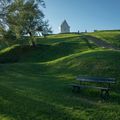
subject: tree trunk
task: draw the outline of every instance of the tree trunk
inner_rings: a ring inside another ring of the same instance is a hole
[[[31,43],[33,47],[36,47],[36,45],[31,32],[29,32]]]

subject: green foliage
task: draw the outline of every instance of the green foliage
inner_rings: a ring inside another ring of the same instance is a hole
[[[47,35],[52,33],[52,29],[53,28],[49,27],[49,21],[48,20],[43,23],[42,34],[45,38]]]
[[[16,43],[17,39],[16,35],[12,30],[8,30],[8,31],[5,32],[5,30],[3,34],[3,39],[8,45],[12,45]]]
[[[48,36],[46,39],[42,38],[36,38],[39,45],[35,48],[28,46],[14,46],[10,48],[0,51],[0,57],[1,59],[6,53],[6,57],[14,55],[20,60],[16,63],[12,64],[0,64],[0,119],[11,120],[120,120],[120,110],[120,73],[119,75],[120,67],[120,52],[106,49],[96,48],[92,42],[94,49],[89,48],[88,44],[82,39],[78,36],[74,34],[67,35],[56,35]],[[116,77],[117,84],[113,85],[109,100],[102,100],[99,95],[99,92],[95,90],[84,90],[79,93],[73,93],[69,84],[75,81],[76,75],[102,76],[111,77]]]
[[[4,13],[1,13],[2,11],[0,8],[0,16],[5,16],[2,19],[3,23],[2,21],[1,27],[6,31],[6,28],[13,32],[17,36],[15,37],[20,38],[25,35],[29,35],[31,38],[29,43],[31,43],[34,47],[35,45],[35,41],[33,36],[37,35],[36,34],[36,32],[42,32],[42,31],[46,34],[50,33],[52,32],[50,27],[49,26],[48,21],[45,21],[44,19],[44,15],[41,9],[40,10],[41,5],[43,7],[45,7],[45,4],[43,0],[13,0],[11,3],[4,8],[2,8],[6,10],[5,11]],[[10,38],[9,40],[11,42],[12,42]]]

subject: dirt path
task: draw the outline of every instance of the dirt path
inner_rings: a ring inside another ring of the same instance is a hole
[[[82,36],[83,39],[87,39],[89,41],[94,42],[97,46],[107,48],[116,50],[120,50],[120,48],[117,47],[103,40],[89,35]]]

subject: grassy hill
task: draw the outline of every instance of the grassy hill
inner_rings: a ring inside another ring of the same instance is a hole
[[[4,50],[0,51],[0,61],[5,64],[0,64],[0,120],[63,120],[113,120],[119,120],[120,112],[120,77],[119,70],[120,72],[120,52],[118,51],[100,48],[97,48],[93,43],[89,43],[89,44],[77,35],[73,34],[63,34],[59,35],[50,36],[46,39],[42,38],[37,38],[37,42],[39,45],[35,48],[27,46],[13,46]],[[79,93],[73,93],[70,88],[68,84],[72,83],[77,75],[103,76],[116,78],[117,84],[112,86],[113,90],[111,93],[111,96],[109,100],[102,100],[99,95],[99,91],[93,90],[84,90]]]
[[[90,33],[88,34],[93,36],[99,38],[108,42],[116,46],[120,47],[120,31],[119,30],[117,31],[118,30],[112,31],[113,30],[109,31],[111,30],[107,31],[101,31]]]
[[[44,62],[52,60],[72,54],[77,53],[78,53],[85,50],[94,49],[96,46],[92,43],[88,43],[79,37],[79,35],[73,34],[61,34],[59,35],[55,35],[47,36],[49,37],[45,39],[43,38],[37,38],[37,42],[38,44],[36,48],[31,47],[27,45],[26,46],[22,46],[16,45],[3,50],[0,53],[0,61],[1,63],[12,62]]]

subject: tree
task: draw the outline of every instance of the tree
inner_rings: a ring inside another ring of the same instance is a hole
[[[51,35],[52,31],[52,29],[53,28],[49,27],[49,21],[47,19],[43,24],[42,34],[45,38],[50,32]]]
[[[43,0],[15,0],[11,1],[11,4],[6,8],[7,14],[5,14],[6,18],[5,16],[5,22],[9,29],[10,29],[15,33],[18,38],[24,35],[29,35],[31,39],[30,40],[30,41],[33,47],[34,45],[35,47],[35,42],[34,37],[35,33],[39,31],[39,32],[46,31],[48,32],[52,29],[49,26],[48,22],[44,21],[44,15],[41,9],[40,8],[40,7],[44,7],[45,9],[45,4]]]
[[[13,1],[14,0],[0,0],[0,37],[1,35],[0,40],[0,44],[4,44],[8,46],[10,44],[8,43],[13,43],[13,39],[15,38],[14,34],[15,35],[11,30],[8,30],[8,25],[7,21],[6,17],[7,19],[8,9],[9,7]],[[8,41],[11,40],[10,42]]]
[[[7,10],[7,9],[11,3],[13,1],[11,0],[0,0],[0,27],[4,29],[5,29],[6,23],[7,25],[6,20],[6,16],[8,11]]]

